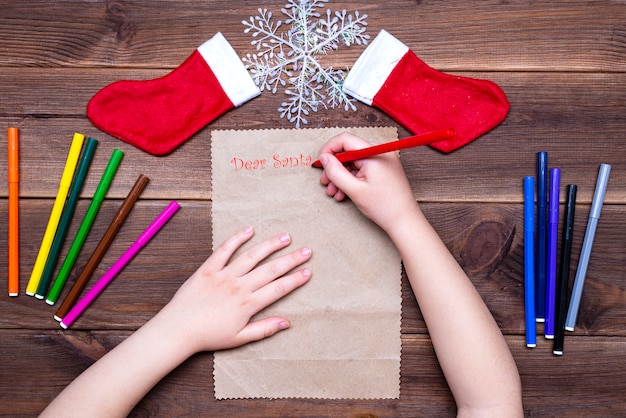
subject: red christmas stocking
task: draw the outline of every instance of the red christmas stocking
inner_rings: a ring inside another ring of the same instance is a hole
[[[225,112],[257,96],[260,92],[233,48],[221,33],[217,33],[214,37],[202,44],[177,69],[159,79],[134,81],[124,80],[113,83],[100,90],[90,101],[87,107],[87,116],[97,128],[138,148],[154,155],[164,155],[171,152],[199,130]]]
[[[433,143],[432,147],[446,153],[453,151],[465,145],[495,127],[505,119],[509,109],[509,104],[503,91],[494,83],[490,81],[450,75],[438,71],[425,64],[405,45],[383,29],[357,60],[344,82],[344,92],[365,103],[381,109],[414,134],[420,134],[448,128],[456,129],[456,136],[450,139]]]

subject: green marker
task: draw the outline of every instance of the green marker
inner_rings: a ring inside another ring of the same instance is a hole
[[[42,300],[46,294],[56,266],[62,248],[81,192],[88,172],[95,152],[98,141],[89,137],[80,159],[79,164],[71,186],[71,190],[67,201],[63,210],[59,225],[56,233],[36,292],[35,297]]]
[[[46,303],[53,305],[57,300],[82,247],[86,239],[88,233],[100,208],[106,194],[123,156],[123,152],[117,149],[115,149],[104,172],[95,192],[91,203],[80,226],[78,231],[58,274],[46,299]]]

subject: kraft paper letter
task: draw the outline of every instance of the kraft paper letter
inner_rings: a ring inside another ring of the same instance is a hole
[[[325,142],[338,133],[348,131],[374,142],[386,142],[398,139],[394,128],[333,128],[329,129],[308,129],[221,131],[212,132],[212,225],[214,249],[235,232],[247,225],[255,227],[255,236],[244,248],[282,232],[288,232],[294,242],[279,254],[285,254],[305,245],[312,249],[313,256],[307,264],[314,274],[308,283],[258,314],[254,319],[276,315],[290,319],[291,327],[267,339],[230,350],[216,352],[214,359],[215,398],[219,399],[240,398],[284,398],[371,399],[398,398],[400,393],[401,259],[385,233],[361,214],[349,200],[338,202],[328,196],[319,181],[322,170],[311,167]]]

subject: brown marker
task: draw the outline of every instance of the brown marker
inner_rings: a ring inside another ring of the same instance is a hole
[[[115,236],[137,200],[149,181],[147,176],[140,174],[133,187],[130,191],[115,215],[104,235],[68,294],[53,318],[60,322],[75,302],[111,244]]]

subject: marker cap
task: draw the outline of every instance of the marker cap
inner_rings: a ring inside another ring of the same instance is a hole
[[[593,218],[599,218],[601,211],[609,178],[611,167],[609,164],[601,164],[599,171],[596,187],[593,200],[592,205],[589,216]]]

